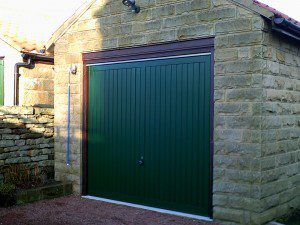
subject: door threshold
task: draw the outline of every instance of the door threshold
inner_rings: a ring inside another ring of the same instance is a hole
[[[136,208],[148,210],[166,214],[174,215],[194,219],[211,222],[213,221],[212,219],[208,217],[191,214],[168,210],[152,207],[141,205],[130,203],[119,201],[103,198],[96,197],[92,196],[82,196],[82,198],[93,200],[95,200],[110,203],[127,206]]]

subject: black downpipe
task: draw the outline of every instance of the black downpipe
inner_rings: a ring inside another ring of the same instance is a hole
[[[15,106],[19,105],[19,80],[20,76],[19,69],[22,67],[30,69],[33,69],[35,65],[35,62],[42,62],[52,64],[54,64],[54,57],[50,56],[46,56],[29,53],[24,53],[26,54],[22,54],[22,58],[27,62],[20,62],[15,64],[14,71],[14,104]]]
[[[19,70],[21,67],[28,68],[32,68],[34,67],[34,63],[32,59],[30,57],[27,62],[23,63],[16,63],[14,69],[14,104],[15,106],[19,105],[19,81],[20,75]]]

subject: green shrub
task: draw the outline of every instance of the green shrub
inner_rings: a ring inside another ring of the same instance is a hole
[[[4,183],[12,184],[18,189],[29,189],[35,187],[41,186],[45,183],[43,177],[45,176],[46,172],[40,169],[38,165],[39,164],[35,164],[33,168],[29,167],[28,165],[20,164],[13,164],[15,165],[10,165],[4,168],[3,168],[2,172],[4,175]]]
[[[8,207],[14,205],[16,200],[15,199],[15,186],[11,184],[7,184],[4,183],[0,184],[0,207]]]

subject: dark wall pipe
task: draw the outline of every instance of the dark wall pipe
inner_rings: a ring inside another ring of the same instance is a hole
[[[30,58],[36,62],[40,62],[49,63],[53,65],[54,63],[54,58],[53,56],[49,56],[41,55],[30,53],[26,53],[22,54],[22,56],[24,60],[28,60]]]
[[[54,57],[48,56],[40,55],[29,53],[24,53],[26,54],[22,54],[23,59],[27,62],[20,62],[15,64],[14,71],[14,105],[19,105],[19,80],[20,76],[19,69],[22,67],[30,69],[33,69],[35,65],[35,62],[41,62],[48,63],[53,65],[54,63]]]
[[[19,105],[19,76],[20,78],[19,70],[21,67],[28,68],[32,68],[34,67],[34,63],[32,59],[30,57],[27,62],[23,63],[16,63],[14,69],[14,105]]]
[[[274,17],[272,21],[272,29],[277,32],[288,37],[293,39],[299,42],[300,40],[300,26],[297,25],[291,22],[284,18],[280,17]]]
[[[284,18],[274,18],[274,23],[277,25],[282,27],[283,28],[289,29],[292,33],[293,32],[299,36],[300,36],[300,27],[297,25],[291,22]]]

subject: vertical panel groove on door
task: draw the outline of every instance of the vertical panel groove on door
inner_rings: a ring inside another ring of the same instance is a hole
[[[210,176],[209,172],[210,130],[209,124],[210,118],[210,56],[196,56],[183,58],[154,60],[143,62],[132,62],[116,64],[91,66],[89,76],[89,82],[88,145],[88,194],[107,198],[202,215],[209,215],[209,187]],[[137,164],[141,160],[145,160],[141,165]]]

